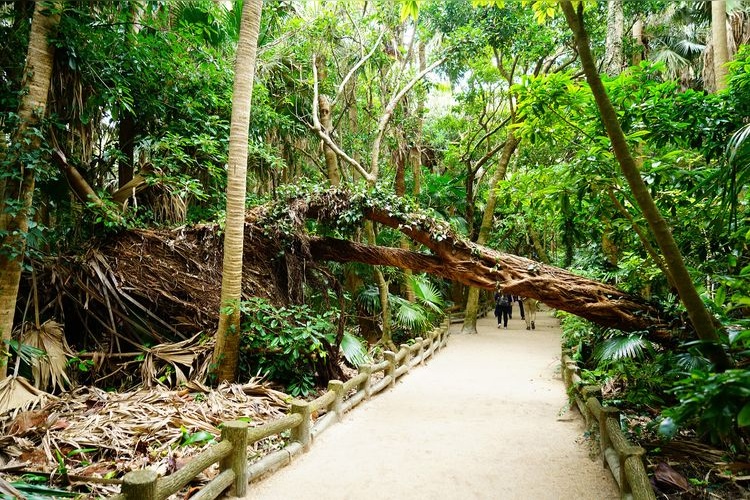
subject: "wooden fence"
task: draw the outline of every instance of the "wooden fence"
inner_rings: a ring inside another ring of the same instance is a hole
[[[296,455],[308,449],[314,439],[333,423],[340,421],[344,414],[365,400],[389,387],[393,387],[398,378],[408,373],[410,369],[425,362],[447,343],[450,322],[448,317],[440,326],[434,329],[425,338],[417,337],[412,345],[403,344],[396,353],[389,351],[384,352],[384,360],[379,363],[360,366],[358,375],[345,382],[334,380],[329,382],[328,391],[313,401],[294,400],[291,404],[289,415],[251,429],[247,422],[233,421],[221,425],[222,441],[208,448],[193,458],[177,472],[169,476],[159,477],[155,471],[148,469],[132,471],[124,476],[120,494],[110,498],[120,500],[162,500],[179,491],[207,468],[219,462],[220,473],[190,499],[213,500],[229,488],[232,495],[241,496],[246,494],[248,483],[291,462]],[[290,430],[290,442],[282,449],[267,455],[253,465],[247,466],[247,447],[260,440]]]
[[[656,497],[643,464],[644,449],[629,442],[620,427],[620,412],[616,407],[603,407],[598,397],[602,394],[599,386],[583,386],[578,365],[571,357],[569,352],[563,351],[562,368],[565,385],[583,416],[589,430],[599,429],[600,449],[604,466],[609,468],[620,489],[621,499],[644,500],[655,500]]]

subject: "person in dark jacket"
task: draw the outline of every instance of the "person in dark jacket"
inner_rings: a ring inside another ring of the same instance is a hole
[[[504,329],[507,329],[507,324],[510,317],[512,305],[512,296],[507,294],[503,294],[501,290],[497,289],[494,296],[495,300],[495,315],[497,318],[497,323],[499,329],[502,325]]]

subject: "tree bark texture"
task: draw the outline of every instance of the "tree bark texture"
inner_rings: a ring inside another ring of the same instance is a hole
[[[234,381],[237,372],[240,338],[240,315],[239,304],[242,292],[242,275],[244,238],[248,140],[252,93],[262,4],[262,0],[250,0],[244,3],[235,66],[235,75],[233,91],[228,168],[227,201],[222,280],[221,305],[213,361],[216,368],[214,373],[218,382],[226,380]]]
[[[323,142],[322,145],[326,163],[328,180],[332,186],[337,186],[341,183],[339,170],[338,159],[336,152]],[[330,136],[333,130],[332,119],[332,113],[330,99],[325,95],[321,94],[318,99],[319,105],[320,122],[326,133]]]
[[[0,345],[0,353],[4,352],[6,343],[11,337],[14,315],[26,245],[26,237],[29,227],[29,213],[31,209],[35,182],[35,175],[41,165],[28,165],[20,158],[10,167],[21,175],[16,179],[8,179],[4,184],[0,209],[0,228],[8,234],[2,240],[0,255],[0,334],[3,341]],[[39,149],[40,143],[39,134],[28,134],[31,128],[38,126],[45,114],[53,67],[54,49],[48,39],[58,25],[60,18],[60,4],[54,4],[52,10],[48,11],[50,6],[38,0],[33,15],[23,83],[22,87],[26,89],[20,103],[18,113],[19,125],[13,136],[13,143],[25,143],[25,139],[29,139],[24,152],[31,152]],[[0,379],[5,379],[7,372],[7,357],[0,355]],[[8,200],[15,200],[20,204],[14,213],[9,213]]]
[[[573,32],[585,75],[591,89],[608,135],[612,144],[612,149],[637,203],[647,221],[659,247],[698,337],[708,342],[705,347],[706,353],[719,368],[726,368],[733,363],[718,343],[719,339],[712,317],[706,308],[694,285],[669,227],[657,208],[633,158],[618,120],[616,112],[609,98],[596,68],[583,18],[583,4],[578,4],[577,12],[570,1],[562,1],[561,6],[569,26]]]
[[[727,87],[727,70],[726,65],[728,61],[728,47],[726,21],[727,22],[726,1],[722,0],[714,0],[710,2],[711,4],[711,27],[713,51],[713,62],[715,83],[714,87],[717,92]]]
[[[623,53],[624,17],[622,0],[610,0],[607,4],[607,34],[605,46],[604,67],[604,71],[610,76],[616,76],[620,74],[624,58]]]

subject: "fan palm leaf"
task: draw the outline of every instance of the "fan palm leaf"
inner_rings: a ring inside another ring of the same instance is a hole
[[[428,320],[427,316],[423,307],[419,304],[410,302],[400,297],[395,296],[390,298],[392,302],[394,311],[395,319],[398,324],[412,330],[421,330],[427,324]]]
[[[366,347],[362,340],[358,337],[349,332],[345,332],[342,338],[340,349],[343,356],[351,365],[357,367],[370,361]]]
[[[647,352],[653,352],[653,346],[650,341],[635,333],[624,336],[617,336],[606,340],[597,346],[594,352],[594,358],[601,363],[605,363],[619,360],[627,358],[636,359],[643,359]]]
[[[58,387],[62,388],[71,384],[66,372],[68,358],[72,357],[73,353],[68,346],[65,339],[62,325],[52,320],[48,320],[39,326],[31,325],[25,329],[21,338],[21,343],[32,347],[45,353],[43,356],[36,356],[32,358],[31,366],[35,386],[43,390],[49,387],[53,390]]]
[[[442,313],[442,308],[444,304],[442,296],[434,283],[433,283],[423,276],[413,275],[411,278],[411,283],[416,297],[422,305],[438,313]]]

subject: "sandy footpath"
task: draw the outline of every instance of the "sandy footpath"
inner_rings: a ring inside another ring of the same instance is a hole
[[[559,370],[560,343],[557,321],[541,311],[535,331],[526,331],[524,322],[515,316],[507,330],[497,329],[493,316],[478,321],[479,335],[460,334],[455,324],[447,348],[400,380],[394,389],[385,391],[346,415],[343,423],[334,425],[315,440],[309,452],[298,457],[293,463],[261,481],[250,485],[245,499],[379,499],[445,499],[602,500],[619,498],[615,484],[599,459],[591,460],[581,417],[569,409]]]

